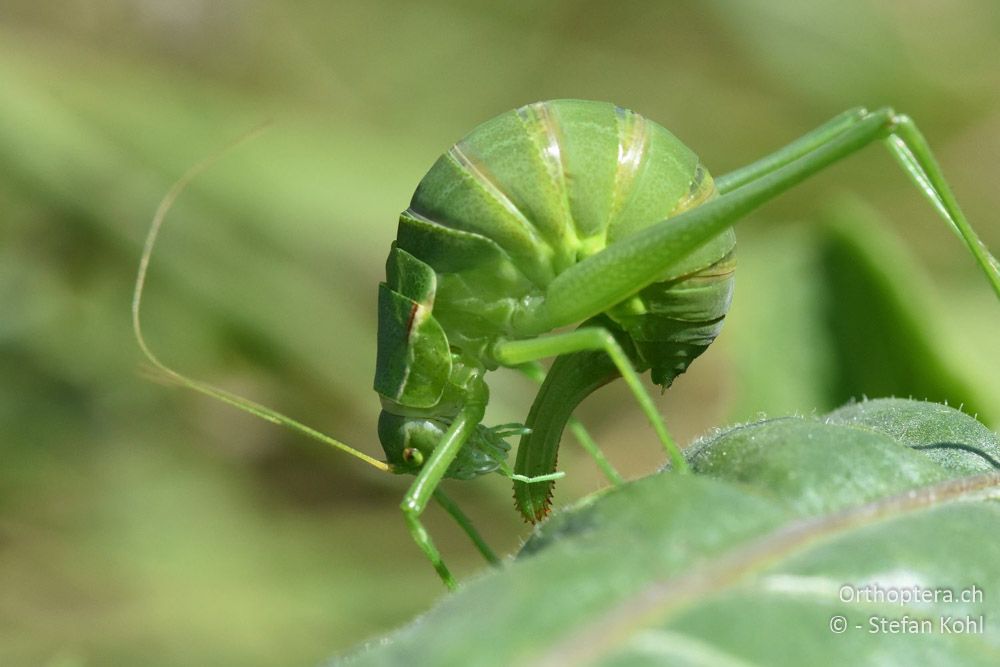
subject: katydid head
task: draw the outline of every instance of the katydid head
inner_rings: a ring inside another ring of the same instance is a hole
[[[445,420],[433,418],[409,418],[383,410],[380,414],[378,424],[378,436],[386,455],[386,460],[393,472],[401,473],[416,474],[444,435],[449,425]]]
[[[460,410],[469,405],[485,406],[488,400],[488,388],[483,379],[483,368],[450,351],[446,363],[422,350],[411,348],[412,335],[404,341],[405,345],[383,348],[382,344],[393,337],[380,336],[380,369],[399,370],[403,376],[398,378],[388,373],[376,374],[376,388],[380,393],[383,407],[378,424],[378,435],[391,470],[396,473],[417,474],[438,446],[444,441]],[[519,434],[522,430],[506,425],[490,428],[477,423],[444,475],[451,478],[469,479],[503,468],[510,448],[504,437]],[[385,357],[402,359],[405,363],[397,367],[381,361]],[[394,328],[393,320],[380,316],[380,327]],[[398,386],[393,396],[382,393]],[[426,316],[425,322],[433,321],[432,316]],[[441,332],[443,344],[448,345]],[[433,392],[424,391],[432,386]]]
[[[448,417],[407,417],[383,410],[378,421],[378,435],[385,451],[387,462],[393,472],[404,474],[417,474],[443,439],[452,423],[452,419]],[[496,471],[504,465],[511,446],[504,440],[504,427],[488,428],[479,423],[448,468],[445,477],[460,479],[470,479]]]

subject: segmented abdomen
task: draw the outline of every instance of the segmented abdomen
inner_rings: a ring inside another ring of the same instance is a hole
[[[501,115],[481,125],[440,158],[418,186],[408,210],[401,214],[397,245],[431,266],[439,276],[433,311],[452,345],[489,365],[489,347],[496,337],[509,335],[511,316],[526,297],[542,297],[549,282],[569,266],[638,230],[702,203],[715,194],[714,184],[695,154],[664,128],[631,111],[606,103],[572,100],[536,103]],[[647,346],[640,364],[654,369],[654,379],[669,382],[661,367],[676,365],[655,351],[665,340],[706,346],[716,334],[728,303],[733,237],[729,232],[664,273],[663,279],[609,312],[610,316]]]

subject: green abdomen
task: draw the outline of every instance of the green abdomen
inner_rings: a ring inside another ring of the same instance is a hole
[[[436,270],[439,284],[433,312],[453,345],[489,363],[488,348],[497,337],[509,335],[511,316],[524,299],[543,297],[546,285],[560,272],[627,235],[695,205],[715,195],[712,180],[691,150],[665,129],[635,113],[607,103],[559,99],[531,105],[503,114],[481,125],[440,158],[418,186],[408,210],[401,214],[397,244]],[[735,241],[729,232],[663,278],[669,282],[711,266],[731,251]],[[648,288],[642,297],[656,318],[664,298]],[[620,314],[628,318],[641,312],[633,302],[631,309]]]

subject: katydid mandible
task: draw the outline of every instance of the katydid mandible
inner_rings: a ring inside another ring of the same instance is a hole
[[[513,480],[517,510],[530,522],[540,521],[550,509],[559,443],[567,423],[614,484],[622,481],[571,413],[587,395],[616,378],[623,377],[651,424],[676,474],[687,473],[685,459],[639,379],[646,370],[665,389],[717,337],[731,300],[735,262],[733,225],[744,215],[831,164],[878,140],[884,143],[913,182],[961,238],[1000,297],[1000,266],[966,221],[923,136],[909,118],[890,109],[848,111],[761,160],[714,180],[695,154],[664,128],[629,110],[597,101],[557,100],[528,105],[485,122],[439,158],[419,184],[409,207],[402,214],[378,295],[378,348],[374,385],[383,405],[377,432],[387,458],[382,462],[263,406],[179,374],[160,363],[142,337],[139,310],[150,254],[166,211],[187,182],[208,163],[196,164],[167,195],[153,220],[136,282],[132,321],[141,348],[151,362],[180,383],[332,445],[384,471],[417,476],[400,506],[412,536],[448,587],[457,585],[420,519],[432,497],[454,518],[490,562],[499,562],[468,519],[438,486],[445,477],[467,479],[496,471]],[[524,424],[482,425],[488,398],[485,374],[500,367],[516,368],[542,383]],[[513,468],[507,462],[509,436],[521,436]],[[557,357],[546,374],[538,360]],[[551,333],[555,329],[579,324],[573,332]]]

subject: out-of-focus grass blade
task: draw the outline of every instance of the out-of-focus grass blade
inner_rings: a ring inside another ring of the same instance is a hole
[[[829,388],[829,397],[835,405],[862,395],[878,397],[895,395],[958,405],[989,423],[997,419],[991,403],[961,371],[950,352],[956,347],[939,324],[944,312],[936,305],[931,284],[878,214],[853,199],[831,208],[819,250],[824,289],[823,309],[835,360],[833,380]]]
[[[975,381],[959,351],[962,345],[950,334],[960,328],[941,325],[945,315],[923,270],[915,265],[902,241],[889,232],[886,220],[855,200],[844,199],[827,210],[823,227],[805,221],[795,229],[759,230],[741,236],[737,290],[724,335],[725,344],[731,347],[739,388],[734,410],[735,419],[747,419],[760,412],[776,415],[827,409],[861,397],[906,396],[960,405],[990,424],[995,418],[988,390]]]

